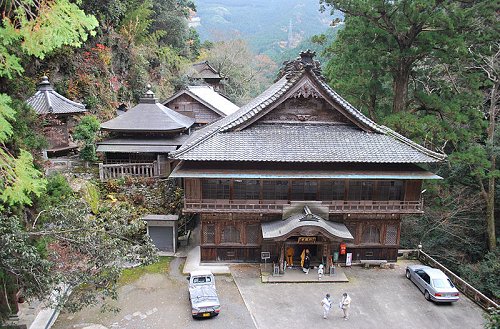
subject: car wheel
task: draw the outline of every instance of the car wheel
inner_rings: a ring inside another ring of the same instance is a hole
[[[425,289],[424,296],[427,301],[430,301],[431,300],[430,295],[430,293],[426,290]]]
[[[411,275],[409,270],[406,270],[406,278],[409,279],[411,278]]]

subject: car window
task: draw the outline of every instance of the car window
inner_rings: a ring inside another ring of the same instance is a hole
[[[194,278],[193,279],[193,283],[204,283],[211,282],[211,278],[209,277],[196,277]]]
[[[454,286],[450,280],[448,279],[433,279],[432,282],[434,287],[439,288],[453,288]]]
[[[423,272],[421,276],[422,278],[426,283],[430,284],[430,278],[428,274],[424,272]]]

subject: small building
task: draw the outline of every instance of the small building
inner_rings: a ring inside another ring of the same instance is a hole
[[[220,92],[224,92],[224,88],[223,81],[227,79],[221,75],[215,68],[210,65],[208,61],[197,63],[192,65],[192,71],[188,75],[189,78],[193,80],[202,80],[208,85],[213,87],[215,91]]]
[[[200,126],[210,123],[235,112],[239,109],[239,107],[217,92],[210,86],[188,86],[187,88],[178,92],[163,102],[164,105],[173,110],[195,120],[195,125]]]
[[[99,166],[101,181],[111,178],[132,177],[168,177],[174,165],[173,160],[168,160],[168,154],[181,146],[190,133],[190,128],[195,120],[170,109],[159,103],[153,92],[149,89],[136,106],[111,120],[101,124],[101,131],[109,133],[109,138],[98,143],[97,152],[103,153],[104,161]]]
[[[184,213],[198,214],[201,225],[201,262],[260,262],[261,252],[270,253],[271,261],[279,264],[282,272],[287,251],[295,264],[300,263],[301,254],[308,248],[312,263],[332,263],[340,253],[339,262],[348,260],[350,254],[353,262],[365,260],[396,261],[400,238],[401,218],[406,215],[418,215],[423,213],[422,184],[424,180],[441,178],[419,166],[443,161],[446,156],[428,149],[369,119],[345,100],[326,83],[312,51],[301,52],[299,58],[285,63],[276,82],[260,95],[235,112],[193,133],[181,148],[170,155],[180,162],[169,177],[184,178]]]
[[[70,151],[75,150],[78,146],[71,140],[71,132],[77,122],[76,118],[80,115],[86,112],[85,105],[70,100],[56,92],[50,83],[47,76],[43,76],[42,81],[38,84],[37,91],[34,95],[27,100],[27,104],[31,106],[44,122],[44,134],[48,141],[49,146],[44,152],[45,157],[54,157],[63,155],[67,155]]]
[[[178,215],[147,215],[142,218],[146,222],[147,226],[147,233],[151,238],[154,244],[159,251],[170,252],[177,252],[178,224]]]

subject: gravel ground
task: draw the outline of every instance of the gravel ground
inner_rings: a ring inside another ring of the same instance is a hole
[[[215,318],[196,320],[191,317],[186,278],[178,270],[184,259],[174,258],[170,264],[170,274],[146,274],[136,281],[119,289],[119,296],[116,304],[121,310],[117,313],[101,313],[98,308],[89,308],[75,314],[61,313],[53,328],[58,329],[78,328],[83,329],[116,329],[137,329],[192,328],[202,329],[219,328],[254,328],[253,322],[232,277],[228,276],[216,276],[216,282],[217,290],[222,306],[221,314]]]

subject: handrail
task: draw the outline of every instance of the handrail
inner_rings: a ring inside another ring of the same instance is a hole
[[[159,169],[157,161],[149,163],[134,163],[112,164],[107,164],[99,163],[99,176],[101,181],[104,181],[108,179],[114,179],[128,177],[157,177],[159,174]]]
[[[418,258],[422,263],[438,268],[446,274],[460,291],[474,302],[485,310],[492,309],[490,308],[500,309],[500,306],[464,280],[426,253],[419,249],[417,250]]]

